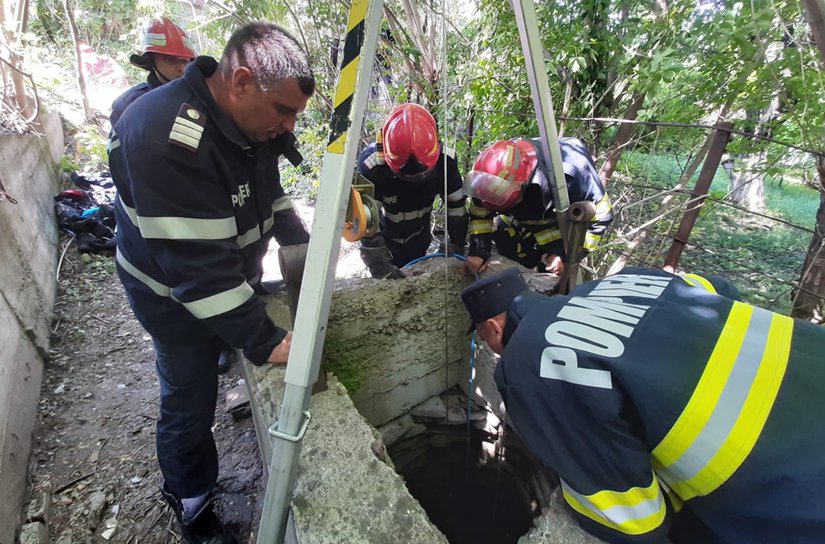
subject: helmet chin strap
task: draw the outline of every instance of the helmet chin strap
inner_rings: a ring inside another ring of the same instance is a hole
[[[171,80],[165,77],[153,64],[152,69],[152,71],[157,77],[160,80],[161,84],[165,84],[171,81]]]

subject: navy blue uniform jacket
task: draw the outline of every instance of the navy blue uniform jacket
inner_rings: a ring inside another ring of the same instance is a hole
[[[579,286],[568,296],[546,297],[532,293],[518,297],[510,307],[506,329],[509,338],[495,377],[514,427],[541,461],[560,476],[564,498],[585,527],[608,542],[663,542],[667,536],[675,542],[810,543],[825,541],[825,429],[820,418],[825,411],[825,329],[717,295],[661,270],[625,269],[622,273]]]
[[[192,341],[191,335],[204,327],[233,347],[243,348],[248,359],[261,365],[286,333],[269,319],[263,301],[253,293],[253,286],[260,282],[262,258],[273,235],[281,246],[308,242],[308,234],[280,183],[278,162],[280,155],[295,156],[294,138],[290,132],[263,144],[250,144],[214,101],[205,80],[216,71],[216,60],[201,56],[187,67],[184,77],[164,85],[133,103],[114,127],[109,147],[110,169],[120,197],[116,201],[118,270],[139,320],[151,335],[170,343]]]

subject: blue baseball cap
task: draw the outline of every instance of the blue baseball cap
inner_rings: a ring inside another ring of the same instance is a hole
[[[479,323],[507,311],[515,297],[524,292],[530,290],[522,275],[517,268],[509,268],[480,279],[461,291],[461,298],[471,318],[472,323],[471,330]]]

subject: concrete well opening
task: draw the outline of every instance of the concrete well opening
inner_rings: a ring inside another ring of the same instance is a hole
[[[408,491],[422,506],[430,520],[444,535],[451,544],[502,544],[515,543],[533,527],[534,518],[540,515],[542,506],[546,505],[552,488],[551,477],[529,453],[515,434],[507,430],[488,408],[471,403],[470,416],[466,416],[467,396],[454,389],[430,399],[410,412],[413,426],[387,448],[396,470],[404,478]],[[446,409],[442,418],[438,409],[442,403]]]

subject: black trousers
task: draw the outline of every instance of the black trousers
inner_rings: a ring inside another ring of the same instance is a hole
[[[428,227],[423,232],[407,241],[402,244],[395,242],[385,235],[385,242],[391,254],[391,261],[393,265],[400,268],[415,259],[424,256],[432,241],[432,237]]]
[[[221,350],[226,349],[225,343],[208,329],[181,305],[171,299],[144,292],[127,290],[128,299],[136,317],[143,327],[152,337],[156,354],[156,367],[160,384],[160,415],[156,428],[157,459],[168,491],[179,498],[197,497],[211,491],[217,481],[218,471],[218,455],[212,431],[216,407],[218,382],[217,365]],[[119,274],[126,274],[118,267]]]

